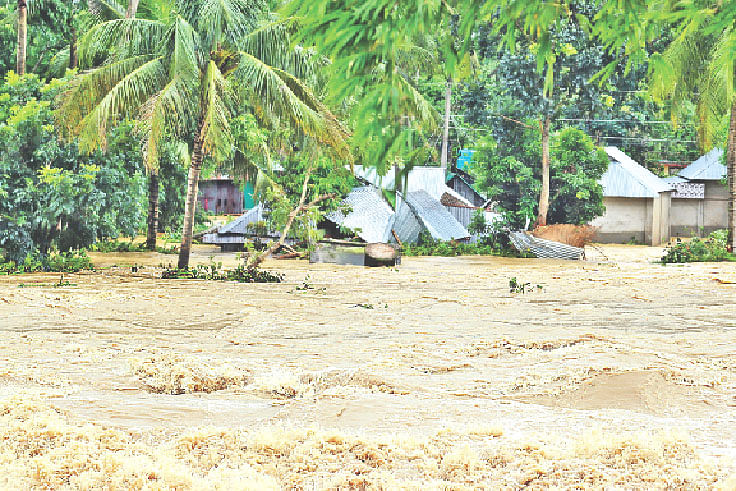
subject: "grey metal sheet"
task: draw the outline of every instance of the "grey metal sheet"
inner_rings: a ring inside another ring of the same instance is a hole
[[[395,231],[402,243],[417,243],[422,227],[422,226],[415,216],[414,213],[406,202],[402,200],[394,217],[393,224],[393,230]]]
[[[571,260],[578,260],[584,257],[584,249],[571,246],[570,245],[544,239],[537,238],[522,231],[510,231],[509,236],[512,243],[517,250],[521,252],[525,252],[530,251],[540,258],[549,258]]]
[[[264,208],[260,201],[257,205],[235,220],[223,226],[218,229],[218,234],[240,234],[244,235],[250,232],[248,228],[250,224],[265,220],[264,215]]]
[[[689,180],[720,180],[726,177],[727,167],[721,163],[723,154],[723,150],[719,148],[715,148],[695,161],[680,171],[679,176]]]
[[[393,212],[386,202],[378,189],[372,186],[367,186],[353,189],[343,201],[344,205],[348,206],[352,209],[347,215],[339,210],[328,214],[326,218],[336,224],[354,231],[362,239],[369,243],[376,242],[388,242],[390,235],[390,222],[393,217]]]
[[[422,190],[414,192],[411,192],[406,195],[406,202],[424,227],[434,239],[445,241],[470,238],[470,234],[444,207],[439,200],[433,198],[427,191]]]

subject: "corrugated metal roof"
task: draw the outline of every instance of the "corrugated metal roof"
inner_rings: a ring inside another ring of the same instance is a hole
[[[402,243],[417,243],[422,227],[422,226],[407,203],[402,199],[393,220],[392,226],[397,235]]]
[[[394,213],[381,195],[380,191],[371,185],[366,187],[354,188],[343,201],[344,205],[349,206],[352,210],[346,215],[338,210],[327,215],[327,219],[339,225],[352,230],[362,239],[369,243],[380,242],[388,242],[391,235],[390,231]]]
[[[607,171],[602,177],[600,182],[603,188],[604,197],[652,198],[658,196],[660,192],[672,191],[672,186],[639,164],[615,147],[605,147],[606,152],[611,160]]]
[[[726,176],[727,170],[726,166],[721,163],[723,154],[723,150],[719,148],[715,148],[686,167],[679,172],[680,177],[690,180],[721,180]]]
[[[421,190],[407,193],[405,200],[418,219],[431,235],[434,239],[446,241],[469,238],[470,234],[445,208],[438,199],[433,198],[427,191]]]
[[[260,201],[257,205],[235,220],[219,228],[217,234],[239,234],[244,235],[249,232],[248,227],[250,224],[265,220],[264,215],[264,208]]]
[[[439,167],[415,167],[409,171],[406,189],[403,191],[406,193],[424,190],[438,201],[444,193],[450,190],[445,181],[446,174],[445,170]],[[363,166],[357,165],[353,167],[356,176],[363,179],[377,187],[384,189],[395,189],[395,167],[390,168],[385,176],[379,176],[375,168],[367,168]]]

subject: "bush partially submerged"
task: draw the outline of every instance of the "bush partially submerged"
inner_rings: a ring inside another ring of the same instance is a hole
[[[453,241],[447,242],[435,240],[425,232],[420,235],[419,240],[417,244],[406,244],[402,249],[402,254],[406,256],[430,256],[453,257],[458,256],[481,255],[512,257],[532,257],[527,254],[521,254],[511,247],[506,233],[495,233],[483,238],[477,243],[461,243]]]
[[[736,260],[736,257],[728,252],[727,247],[727,242],[728,234],[727,230],[719,230],[712,232],[704,241],[696,237],[690,241],[682,242],[679,238],[676,244],[666,249],[664,254],[661,259],[662,264],[673,263],[702,262],[717,262],[731,260]]]
[[[199,279],[219,281],[236,281],[242,283],[280,283],[283,279],[283,275],[278,273],[274,273],[260,269],[256,267],[249,267],[241,264],[236,268],[232,270],[225,270],[221,269],[221,263],[213,263],[208,266],[200,265],[187,269],[179,269],[167,268],[162,273],[161,279]]]
[[[112,240],[110,241],[99,241],[89,246],[88,250],[92,252],[110,253],[121,252],[153,252],[147,248],[145,243],[138,243]],[[176,246],[170,246],[168,247],[156,247],[156,252],[166,254],[178,254],[178,250]]]
[[[79,251],[63,252],[48,256],[40,256],[29,253],[22,263],[15,263],[14,261],[0,262],[0,275],[16,274],[20,274],[44,271],[45,272],[66,272],[70,273],[82,270],[92,270],[94,266],[84,250]]]

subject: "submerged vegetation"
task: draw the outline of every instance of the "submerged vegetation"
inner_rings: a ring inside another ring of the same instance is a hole
[[[713,231],[706,239],[695,238],[688,241],[683,241],[678,238],[676,243],[665,250],[665,253],[660,260],[664,264],[673,263],[706,262],[736,261],[736,255],[729,253],[727,246],[728,231],[724,230]]]
[[[64,252],[48,255],[50,256],[40,256],[29,253],[23,261],[17,263],[13,261],[0,262],[0,275],[32,273],[33,272],[66,272],[68,273],[94,269],[94,266],[84,250],[80,251]]]
[[[255,267],[244,264],[240,264],[234,269],[222,269],[222,263],[216,263],[212,261],[209,265],[198,265],[194,267],[185,269],[168,267],[164,269],[160,278],[169,280],[174,279],[195,279],[217,281],[233,281],[241,283],[281,283],[283,279],[283,275],[278,273],[274,273]]]

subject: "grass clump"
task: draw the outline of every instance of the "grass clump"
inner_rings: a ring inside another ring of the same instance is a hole
[[[660,260],[662,264],[674,263],[707,262],[736,261],[736,256],[728,251],[727,246],[728,230],[718,230],[713,232],[705,239],[694,238],[690,241],[684,242],[678,239],[677,243],[667,248],[664,254]]]

